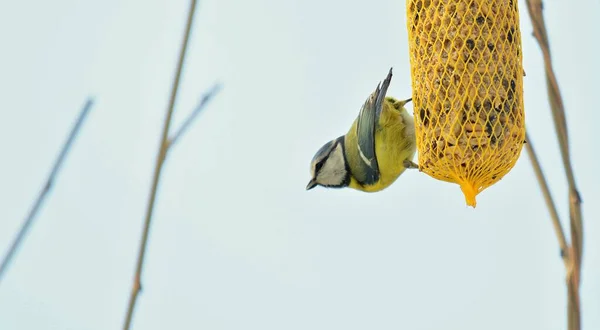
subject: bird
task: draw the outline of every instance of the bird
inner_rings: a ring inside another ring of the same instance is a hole
[[[361,108],[358,116],[347,133],[328,142],[318,149],[311,162],[311,178],[305,189],[310,190],[318,186],[329,188],[342,188],[347,187],[365,192],[377,192],[388,188],[406,169],[420,168],[412,161],[416,152],[416,141],[414,120],[404,106],[413,99],[399,100],[386,94],[392,78],[392,67],[383,82],[378,84],[376,89],[367,99]]]

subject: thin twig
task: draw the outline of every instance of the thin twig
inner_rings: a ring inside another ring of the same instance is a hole
[[[568,324],[569,330],[581,330],[581,321],[579,291],[581,264],[583,249],[583,225],[581,209],[581,198],[575,183],[573,167],[571,163],[565,111],[557,80],[553,68],[546,26],[542,12],[543,5],[541,0],[526,0],[530,17],[534,31],[534,35],[541,49],[544,60],[548,93],[563,163],[567,179],[569,190],[570,227],[571,245],[566,252],[567,267],[568,309]]]
[[[70,133],[62,148],[44,185],[15,238],[12,243],[0,266],[0,281],[1,281],[13,257],[26,235],[29,229],[32,225],[37,214],[44,201],[51,189],[58,173],[77,135],[93,104],[93,99],[89,97],[85,104],[81,110],[75,124],[72,128]]]
[[[157,155],[150,194],[145,215],[142,238],[140,242],[135,275],[129,301],[128,308],[123,328],[126,330],[130,329],[132,318],[138,295],[141,289],[141,279],[147,243],[158,186],[161,172],[168,149],[168,135],[177,94],[184,61],[185,57],[194,16],[197,0],[191,0],[186,24],[184,37],[182,43],[178,60],[176,72],[173,83],[169,101],[160,142],[159,151]]]
[[[527,0],[529,12],[534,28],[534,35],[539,44],[543,54],[546,74],[548,92],[553,116],[558,137],[560,149],[569,187],[570,203],[571,210],[570,212],[572,225],[575,227],[576,241],[577,257],[581,257],[583,241],[582,238],[583,230],[580,207],[581,199],[576,187],[572,165],[570,159],[570,152],[564,105],[553,68],[546,28],[542,12],[542,4],[541,0]]]
[[[526,142],[525,146],[528,153],[535,173],[547,206],[557,238],[558,238],[561,254],[566,265],[567,263],[566,253],[568,253],[568,247],[566,239],[557,210],[555,203],[553,199],[544,174],[534,149],[533,141],[526,132]]]
[[[222,86],[217,82],[214,86],[203,95],[199,103],[177,130],[168,141],[168,148],[175,144],[182,134],[186,132],[191,123],[192,123],[199,113],[201,113],[209,102],[220,90]]]

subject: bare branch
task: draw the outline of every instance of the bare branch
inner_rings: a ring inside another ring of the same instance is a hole
[[[163,166],[168,147],[168,135],[182,71],[195,11],[197,0],[191,0],[186,24],[184,37],[182,43],[178,60],[176,72],[173,83],[168,106],[166,112],[160,143],[159,150],[156,158],[151,189],[147,206],[144,223],[142,237],[140,243],[136,266],[136,270],[132,287],[126,316],[123,329],[127,330],[130,329],[133,314],[138,296],[141,289],[141,279],[147,243],[153,212],[161,171]]]
[[[555,203],[551,195],[546,179],[542,170],[534,148],[532,140],[526,132],[526,142],[525,146],[528,153],[535,173],[547,206],[558,241],[562,257],[566,266],[568,263],[568,259],[567,255],[568,251],[568,246]]]
[[[581,263],[583,251],[583,225],[581,209],[581,198],[575,183],[574,175],[570,157],[569,143],[565,111],[557,80],[553,68],[547,31],[542,13],[543,5],[541,0],[526,0],[530,17],[534,31],[534,35],[539,45],[543,55],[545,66],[548,94],[564,167],[568,183],[569,191],[570,224],[571,244],[568,250],[567,268],[568,308],[568,324],[569,330],[581,330],[579,290]]]
[[[168,141],[168,146],[169,148],[174,145],[181,136],[189,127],[198,115],[198,114],[202,112],[211,99],[222,89],[222,84],[216,83],[212,88],[203,95],[200,101],[194,110],[190,114]]]
[[[43,187],[23,223],[20,229],[12,243],[0,266],[0,281],[1,281],[10,264],[11,260],[25,237],[29,229],[32,225],[38,212],[51,189],[58,173],[77,135],[93,104],[93,99],[89,97],[80,112],[76,122],[63,146]]]

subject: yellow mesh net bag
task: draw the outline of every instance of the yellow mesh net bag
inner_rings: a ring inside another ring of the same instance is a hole
[[[517,0],[407,0],[407,19],[414,107],[419,164],[421,171],[436,179],[459,184],[469,206],[476,207],[476,195],[498,181],[511,170],[520,155],[525,138],[523,95],[523,76],[519,14]]]

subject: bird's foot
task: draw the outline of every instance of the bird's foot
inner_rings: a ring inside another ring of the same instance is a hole
[[[419,167],[419,165],[415,163],[410,160],[407,159],[403,161],[403,166],[407,169],[418,169]]]

